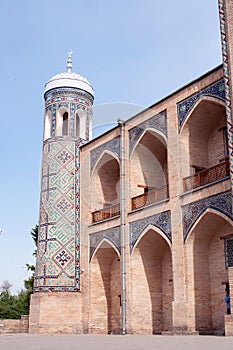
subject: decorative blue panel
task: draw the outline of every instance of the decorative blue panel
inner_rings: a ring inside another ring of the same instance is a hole
[[[177,104],[178,114],[179,130],[180,130],[189,113],[197,101],[203,96],[207,96],[216,97],[220,99],[225,101],[225,94],[224,79],[222,79],[204,89],[199,91],[193,95],[182,101]]]
[[[232,196],[231,192],[225,192],[212,196],[208,197],[199,201],[194,202],[189,204],[182,207],[183,217],[183,231],[184,239],[186,239],[188,235],[190,230],[200,216],[206,209],[211,208],[215,209],[223,213],[229,217],[233,220],[232,209]]]
[[[152,216],[146,217],[148,218],[138,220],[130,223],[130,251],[132,252],[133,248],[138,240],[140,236],[146,228],[150,225],[152,225],[158,228],[167,236],[170,241],[172,240],[171,233],[171,220],[170,211],[166,211]]]
[[[91,165],[91,169],[90,170],[92,171],[97,161],[100,157],[103,152],[107,150],[113,152],[119,159],[120,155],[120,139],[119,137],[114,139],[109,141],[110,142],[105,143],[94,149],[90,152]]]
[[[129,151],[131,155],[131,153],[135,145],[138,141],[146,129],[151,128],[161,131],[166,137],[167,135],[167,120],[166,111],[162,111],[162,112],[148,119],[129,130]]]
[[[96,248],[104,238],[105,238],[111,242],[116,248],[119,252],[120,254],[120,226],[115,227],[111,228],[105,230],[94,233],[93,232],[90,236],[90,261],[92,257],[96,249]]]

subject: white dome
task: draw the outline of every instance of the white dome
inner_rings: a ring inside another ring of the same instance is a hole
[[[45,93],[50,90],[52,89],[64,87],[68,87],[77,88],[85,91],[89,93],[93,96],[94,96],[94,92],[92,87],[88,80],[82,76],[76,73],[67,71],[68,72],[61,73],[54,76],[46,83],[45,88]]]

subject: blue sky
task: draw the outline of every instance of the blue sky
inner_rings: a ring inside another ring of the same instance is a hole
[[[88,78],[95,90],[95,125],[111,124],[118,118],[125,117],[124,110],[134,113],[139,106],[147,107],[162,98],[220,64],[222,60],[218,16],[217,0],[165,0],[161,1],[155,0],[72,0],[68,1],[56,0],[0,0],[1,79],[0,90],[2,99],[1,108],[0,197],[0,226],[3,232],[0,238],[0,286],[5,279],[13,284],[12,293],[23,288],[23,280],[28,276],[25,263],[34,263],[32,253],[34,248],[30,233],[32,227],[38,222],[39,212],[40,170],[43,130],[43,93],[44,85],[51,76],[66,70],[67,51],[73,50],[73,70]]]

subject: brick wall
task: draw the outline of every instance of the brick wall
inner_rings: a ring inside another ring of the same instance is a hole
[[[29,316],[21,316],[21,319],[17,320],[9,319],[4,319],[0,320],[0,334],[5,333],[28,333],[29,331]]]

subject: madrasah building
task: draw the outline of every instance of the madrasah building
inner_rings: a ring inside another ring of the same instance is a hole
[[[44,87],[45,111],[40,206],[39,234],[34,287],[30,308],[29,332],[36,333],[169,334],[220,334],[233,335],[233,223],[232,204],[233,170],[233,4],[232,0],[219,0],[219,8],[223,58],[223,64],[125,121],[119,119],[117,126],[92,140],[92,112],[94,93],[91,85],[84,77],[72,72],[71,54],[68,59],[67,72],[52,77]],[[230,292],[232,313],[226,315],[225,290]]]

